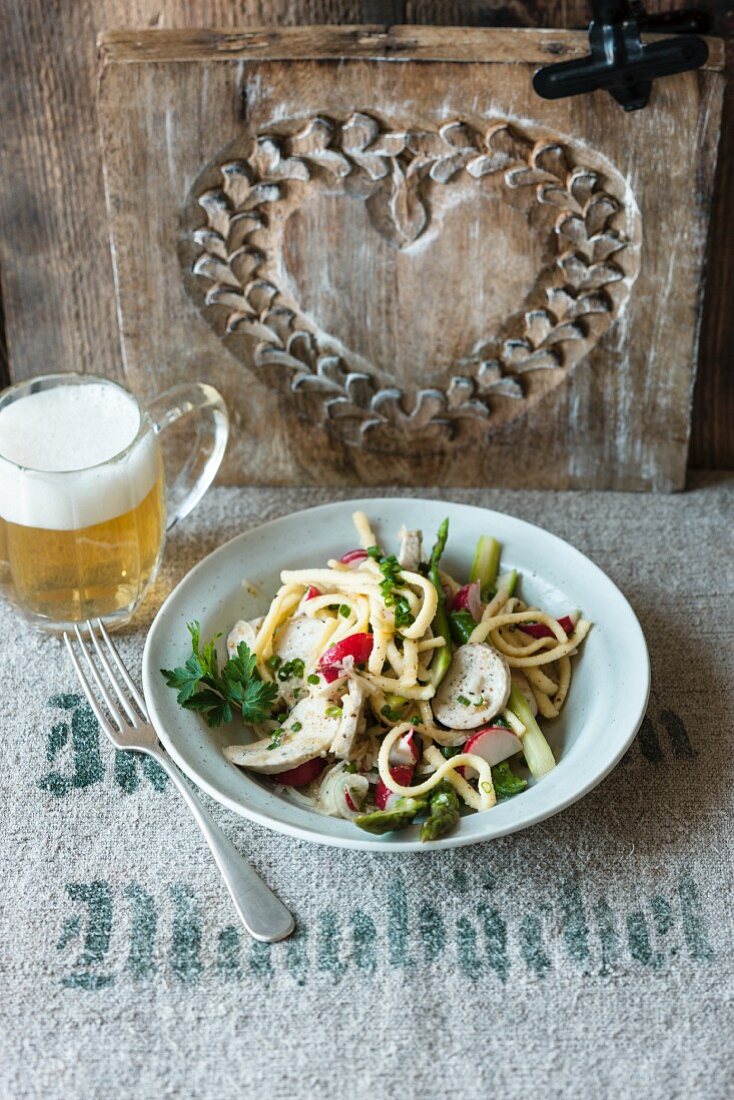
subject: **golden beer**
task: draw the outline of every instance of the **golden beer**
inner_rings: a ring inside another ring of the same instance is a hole
[[[100,379],[62,376],[64,382],[23,395],[0,407],[0,585],[5,595],[36,623],[59,626],[98,617],[125,618],[132,612],[157,571],[165,534],[165,492],[162,460],[153,427],[132,396],[116,384]]]
[[[215,477],[227,444],[229,421],[223,398],[214,388],[197,380],[170,388],[144,407],[121,384],[93,375],[67,373],[31,378],[0,393],[0,590],[35,627],[60,632],[79,622],[100,618],[112,625],[129,619],[155,578],[161,560],[167,530],[191,511]],[[179,459],[171,487],[166,486],[158,437],[182,418],[196,427],[189,449]]]
[[[0,581],[5,595],[27,612],[58,623],[82,621],[133,608],[139,601],[157,569],[165,525],[165,503],[162,471],[140,503],[126,512],[90,526],[67,530],[46,529],[8,522],[0,516]]]

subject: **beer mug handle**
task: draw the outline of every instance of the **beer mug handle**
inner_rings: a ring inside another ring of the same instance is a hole
[[[194,382],[175,386],[158,395],[147,407],[156,434],[160,435],[168,427],[185,417],[191,417],[196,427],[195,437],[180,468],[167,485],[167,530],[171,529],[195,507],[215,477],[223,457],[229,434],[229,416],[223,399],[215,388],[205,383]]]

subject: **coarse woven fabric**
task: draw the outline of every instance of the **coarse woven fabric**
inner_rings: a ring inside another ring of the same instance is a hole
[[[408,1098],[505,1096],[659,1098],[732,1096],[734,1089],[732,743],[734,683],[734,476],[708,476],[680,496],[491,491],[417,492],[507,511],[547,528],[581,548],[622,587],[641,619],[652,653],[653,687],[649,711],[638,738],[615,772],[582,802],[529,831],[471,848],[401,857],[337,850],[290,839],[249,823],[206,799],[215,817],[295,913],[299,931],[288,941],[271,947],[253,942],[239,928],[229,899],[189,812],[158,771],[109,746],[82,700],[60,641],[29,633],[5,607],[0,613],[4,676],[0,899],[2,926],[1,1097]],[[130,668],[139,669],[145,631],[163,595],[202,556],[236,533],[269,518],[339,497],[333,490],[216,489],[171,539],[156,590],[118,643]]]

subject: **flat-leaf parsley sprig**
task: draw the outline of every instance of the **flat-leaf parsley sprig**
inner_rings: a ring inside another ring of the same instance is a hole
[[[187,623],[192,643],[192,652],[183,666],[170,670],[160,669],[168,686],[177,691],[177,702],[184,708],[200,712],[210,727],[217,727],[232,720],[234,710],[239,710],[245,722],[260,723],[269,718],[279,690],[275,683],[263,681],[256,667],[256,657],[243,641],[238,644],[236,656],[230,657],[220,671],[216,645],[217,635],[201,647],[199,621]]]

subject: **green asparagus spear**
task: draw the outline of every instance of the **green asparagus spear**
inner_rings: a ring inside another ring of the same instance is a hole
[[[433,841],[445,835],[456,825],[460,818],[460,802],[456,792],[449,782],[441,781],[431,793],[429,802],[430,806],[430,814],[421,827],[420,836],[421,841]]]
[[[522,748],[526,763],[533,777],[539,778],[551,771],[556,765],[552,751],[532,713],[525,697],[515,684],[512,684],[507,708],[526,726],[526,731],[522,738]]]
[[[512,597],[515,593],[519,575],[516,569],[512,569],[504,574],[497,578],[496,585],[497,592],[501,588],[507,589],[508,596]]]
[[[508,798],[520,793],[525,790],[527,786],[527,781],[515,775],[508,761],[504,761],[499,764],[492,767],[492,781],[495,792],[498,798]]]
[[[486,588],[494,588],[497,578],[501,552],[501,546],[497,539],[484,535],[479,538],[469,578],[471,582],[479,580],[483,593]]]
[[[450,632],[453,639],[459,646],[468,643],[470,637],[477,624],[474,618],[468,610],[451,611],[449,614]]]
[[[428,804],[425,799],[417,799],[406,797],[398,800],[392,810],[379,810],[358,816],[355,820],[356,825],[368,832],[379,835],[404,828],[410,825],[417,814],[426,809]]]
[[[450,629],[444,593],[440,578],[438,565],[447,541],[449,520],[445,519],[438,528],[437,538],[431,554],[429,565],[429,578],[435,587],[437,595],[437,607],[432,626],[434,636],[439,636],[444,639],[445,645],[437,649],[430,668],[430,682],[436,689],[450,667],[452,655],[452,649]]]

